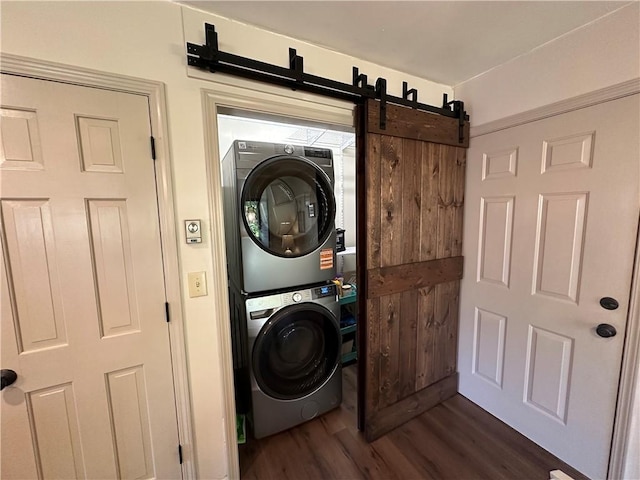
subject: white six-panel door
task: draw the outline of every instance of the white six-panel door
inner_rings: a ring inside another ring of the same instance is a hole
[[[1,276],[2,369],[13,369],[18,375],[17,382],[2,391],[1,478],[132,478],[179,478],[178,442],[168,330],[164,312],[165,297],[153,160],[150,155],[150,125],[147,97],[6,75],[2,75],[0,146],[2,263]]]
[[[462,285],[459,365],[461,393],[593,479],[606,477],[624,338],[638,220],[638,171],[640,163],[640,112],[638,95],[628,97],[474,138],[468,151],[465,225],[465,271]],[[605,339],[596,333],[596,325],[604,323],[614,326],[618,335]],[[605,310],[599,303],[602,297],[614,297],[620,305],[617,310]]]

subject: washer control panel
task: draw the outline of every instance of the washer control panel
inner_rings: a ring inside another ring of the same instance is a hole
[[[311,301],[312,299],[311,290],[301,290],[300,291],[292,292],[281,294],[282,302],[283,305],[289,305],[294,304]]]
[[[280,295],[273,295],[265,297],[249,298],[246,302],[247,312],[253,312],[261,310],[274,309],[282,306],[283,304],[282,300]]]
[[[281,307],[305,302],[309,302],[313,300],[328,297],[334,297],[337,295],[336,284],[327,284],[315,288],[277,294],[262,297],[250,298],[246,300],[246,308],[248,313],[257,312],[265,312],[269,310],[273,311]]]
[[[337,293],[335,284],[322,285],[324,286],[317,287],[312,290],[314,299],[334,296],[335,297]]]

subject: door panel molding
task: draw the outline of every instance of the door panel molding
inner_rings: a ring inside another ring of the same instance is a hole
[[[169,327],[179,436],[183,447],[182,475],[186,479],[196,478],[195,451],[191,420],[192,416],[191,412],[183,321],[176,225],[174,208],[173,185],[167,123],[166,93],[164,83],[30,58],[2,53],[0,57],[0,70],[4,73],[35,78],[142,95],[148,97],[150,108],[151,130],[155,138],[156,150],[156,161],[157,193],[166,290],[167,300],[171,306],[171,320]]]

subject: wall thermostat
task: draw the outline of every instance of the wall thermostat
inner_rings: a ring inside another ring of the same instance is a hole
[[[186,242],[187,244],[200,243],[202,242],[201,227],[201,220],[185,220],[185,226]]]

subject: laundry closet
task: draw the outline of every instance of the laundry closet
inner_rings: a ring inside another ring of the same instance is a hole
[[[340,406],[343,400],[342,368],[357,361],[355,304],[357,297],[355,254],[356,230],[355,133],[340,127],[222,108],[217,119],[222,176],[235,390],[239,442],[266,437],[308,421]]]

